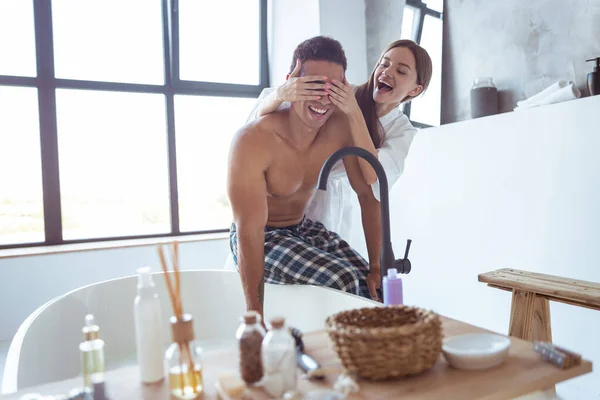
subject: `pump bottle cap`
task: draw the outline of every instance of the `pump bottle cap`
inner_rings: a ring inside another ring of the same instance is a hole
[[[145,267],[141,267],[137,269],[138,277],[138,288],[148,288],[153,287],[155,286],[151,273],[151,268],[147,266]]]
[[[595,61],[596,63],[596,65],[594,69],[594,72],[596,72],[600,70],[600,57],[596,57],[591,59],[586,60],[586,62]]]
[[[387,270],[387,278],[390,279],[395,279],[397,278],[397,274],[398,272],[396,268],[391,268]]]
[[[91,314],[87,314],[85,317],[85,325],[82,330],[83,334],[84,334],[84,338],[86,341],[98,339],[99,337],[99,328],[94,322],[94,316]]]

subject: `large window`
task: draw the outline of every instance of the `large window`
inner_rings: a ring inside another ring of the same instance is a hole
[[[58,89],[56,94],[61,214],[64,240],[72,239],[170,233],[169,183],[164,95],[158,94]]]
[[[0,60],[0,75],[14,75],[31,77],[36,75],[36,60],[34,30],[34,24],[33,5],[32,1],[10,0],[0,1],[0,53],[2,57]]]
[[[54,0],[52,4],[52,18],[55,73],[57,78],[112,82],[144,83],[161,85],[165,83],[164,73],[162,31],[162,11],[161,0],[107,0],[97,1],[65,0]]]
[[[44,226],[42,196],[42,171],[41,167],[37,92],[34,88],[20,87],[0,87],[0,244],[14,244],[22,242],[42,241],[44,237]]]
[[[422,127],[439,125],[441,117],[441,81],[443,24],[442,20],[443,0],[407,0],[403,13],[403,17],[401,33],[401,38],[414,40],[427,50],[432,60],[433,68],[432,77],[427,91],[420,97],[404,105],[404,112],[414,124]]]
[[[134,238],[225,231],[232,220],[225,188],[226,165],[230,138],[245,122],[260,91],[269,85],[266,61],[266,0],[139,0],[90,2],[77,0],[5,0],[0,3],[0,191],[0,248],[68,243],[123,238]]]
[[[227,163],[226,155],[233,135],[245,122],[256,100],[249,98],[230,99],[221,97],[180,95],[175,97],[175,119],[177,150],[177,160],[180,226],[182,232],[189,232],[211,230],[228,227],[231,222],[231,211],[226,189]]]
[[[259,18],[248,17],[257,13],[259,0],[230,0],[226,1],[202,0],[180,0],[179,24],[181,31],[188,33],[181,36],[180,45],[180,71],[182,79],[187,80],[258,85],[259,81],[260,53],[255,50],[259,47],[260,37],[252,32],[259,32]],[[199,43],[198,38],[207,38]]]

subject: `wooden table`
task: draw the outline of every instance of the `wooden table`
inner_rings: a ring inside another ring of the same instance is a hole
[[[413,400],[440,399],[487,399],[510,399],[543,389],[571,378],[591,372],[592,366],[590,362],[585,360],[578,366],[563,370],[541,360],[540,356],[533,351],[532,343],[516,338],[511,338],[512,342],[508,358],[504,364],[496,368],[484,371],[463,371],[450,368],[442,356],[436,365],[430,370],[416,377],[377,383],[359,380],[361,392],[353,395],[349,399],[386,399],[409,398]],[[163,383],[147,386],[139,384],[137,365],[133,365],[110,371],[106,375],[106,389],[110,399],[117,400],[160,400],[169,399],[167,387]],[[209,351],[204,356],[204,377],[205,391],[203,399],[217,399],[214,383],[222,371],[236,369],[238,360],[237,348]],[[339,367],[335,353],[332,348],[328,337],[323,330],[304,334],[306,351],[325,367]],[[32,388],[7,396],[5,400],[17,400],[24,393],[65,394],[73,388],[81,385],[81,379],[78,378]],[[445,337],[467,333],[486,332],[486,330],[452,319],[442,317]],[[339,373],[334,372],[328,375],[324,382],[311,382],[303,379],[299,379],[299,389],[304,392],[313,389],[331,388]],[[268,399],[260,389],[252,389],[252,398],[257,400]]]

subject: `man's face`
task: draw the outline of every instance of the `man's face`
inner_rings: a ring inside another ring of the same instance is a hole
[[[334,110],[335,106],[331,102],[328,96],[322,96],[320,100],[301,101],[292,103],[292,109],[306,126],[312,129],[318,129],[322,127],[328,119]],[[301,76],[320,76],[327,77],[326,83],[334,79],[342,82],[344,78],[344,71],[342,66],[336,63],[325,61],[308,60],[303,63]]]

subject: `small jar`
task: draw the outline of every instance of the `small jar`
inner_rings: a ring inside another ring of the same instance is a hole
[[[496,87],[493,82],[491,77],[482,77],[474,80],[474,84],[470,91],[471,111],[472,118],[477,118],[496,114],[499,112],[498,101],[498,92]]]
[[[240,374],[242,379],[248,384],[254,384],[260,381],[263,376],[262,351],[262,342],[266,333],[260,322],[260,314],[254,311],[249,311],[243,315],[241,323],[236,333],[236,338],[238,341],[240,356]]]
[[[263,361],[265,377],[263,386],[268,393],[276,398],[281,398],[286,392],[295,391],[297,388],[297,367],[295,341],[289,331],[285,326],[285,321],[283,317],[276,317],[271,320],[271,329],[265,336],[263,340]]]
[[[170,319],[173,342],[165,352],[165,359],[167,364],[169,379],[169,390],[171,395],[178,399],[195,399],[201,396],[203,392],[202,350],[195,339],[193,327],[193,319],[191,315],[187,314],[183,314],[179,319],[173,316]]]

